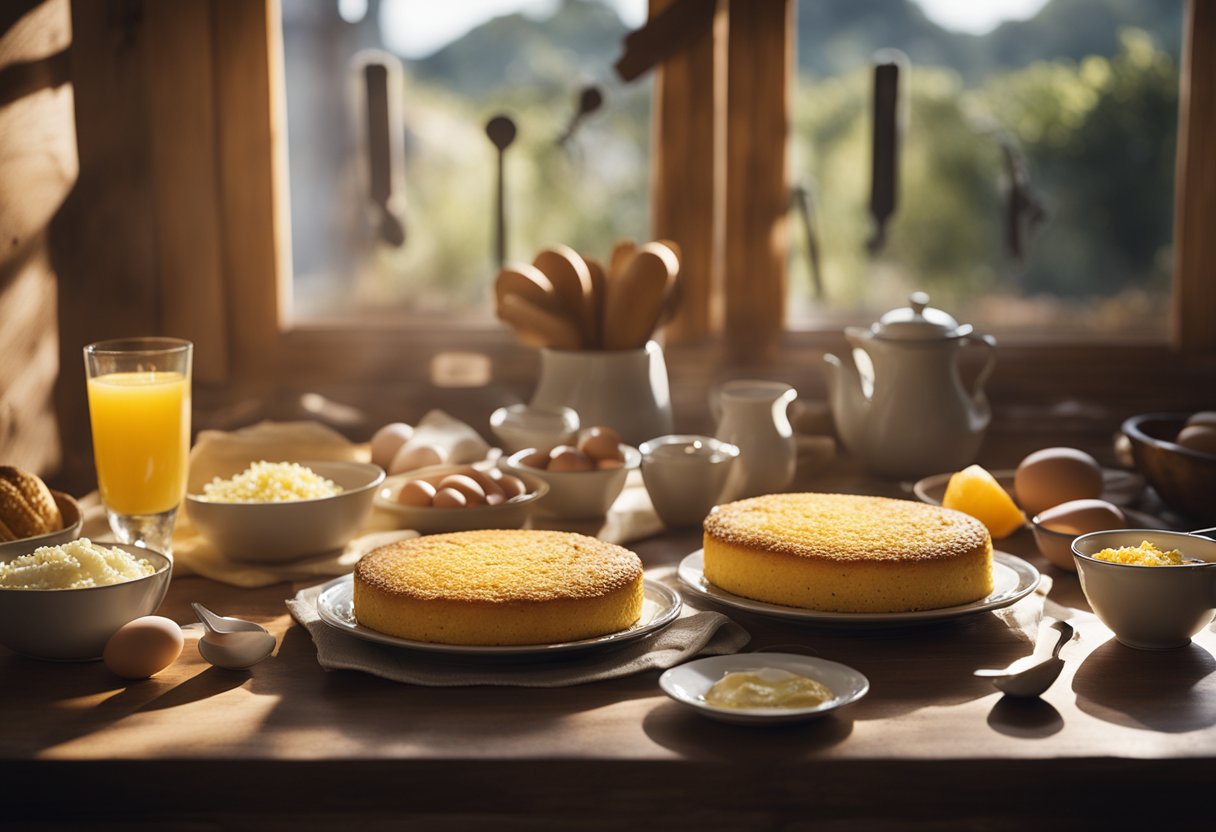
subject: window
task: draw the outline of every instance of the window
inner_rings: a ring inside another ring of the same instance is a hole
[[[282,0],[293,267],[292,322],[408,315],[491,322],[487,291],[496,270],[498,141],[503,147],[506,259],[529,260],[541,248],[561,242],[596,258],[605,258],[617,238],[644,239],[648,231],[649,80],[623,86],[611,72],[622,35],[645,18],[644,4],[614,0],[495,0],[442,4],[412,0],[352,1]],[[387,116],[373,130],[368,127],[369,111],[375,118],[376,84],[387,87]],[[375,154],[382,153],[388,171],[376,174]],[[502,134],[486,134],[494,119]]]
[[[798,80],[794,96],[793,177],[805,190],[817,260],[800,223],[791,235],[790,322],[798,328],[850,316],[865,319],[904,302],[912,290],[927,290],[935,303],[986,330],[1041,337],[1103,336],[1165,342],[1170,317],[1175,156],[1183,1],[1165,0],[1135,4],[1029,0],[1014,3],[962,4],[932,0],[838,3],[799,0],[797,37]],[[871,206],[871,130],[877,61],[897,76],[903,128],[898,157],[897,203],[878,246]],[[1025,19],[1001,21],[1002,6],[1014,7]]]

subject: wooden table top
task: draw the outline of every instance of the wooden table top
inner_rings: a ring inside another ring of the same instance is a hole
[[[50,664],[0,652],[0,775],[6,808],[0,824],[128,822],[246,824],[262,829],[332,826],[358,811],[369,828],[398,827],[407,817],[420,828],[618,828],[626,822],[700,829],[795,828],[814,819],[818,828],[964,828],[1085,827],[1099,818],[1151,821],[1164,804],[1174,825],[1202,825],[1216,764],[1216,634],[1207,629],[1187,648],[1147,653],[1122,646],[1090,615],[1076,577],[1050,566],[1035,553],[1027,531],[997,545],[1034,563],[1054,582],[1048,598],[1075,612],[1079,636],[1064,649],[1067,668],[1041,701],[1006,700],[972,670],[1006,665],[1031,647],[992,612],[920,627],[850,629],[796,625],[727,609],[753,636],[748,651],[782,645],[856,667],[872,681],[869,696],[816,722],[754,729],[710,722],[663,696],[654,673],[567,688],[430,688],[401,685],[356,672],[321,670],[308,632],[291,619],[283,603],[299,586],[240,589],[198,578],[175,578],[161,613],[183,623],[190,621],[189,601],[262,622],[280,641],[275,657],[244,673],[221,670],[204,663],[191,641],[176,664],[147,682],[123,683],[98,663]],[[868,480],[844,460],[799,476],[801,486],[899,495],[899,485]],[[697,532],[658,536],[634,545],[649,570],[674,563],[700,545]],[[64,782],[71,783],[72,802],[56,797]]]

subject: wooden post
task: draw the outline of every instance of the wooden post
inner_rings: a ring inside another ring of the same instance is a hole
[[[721,327],[722,235],[724,224],[725,120],[726,12],[724,0],[718,0],[712,29],[660,66],[655,77],[652,132],[652,234],[657,238],[674,240],[681,248],[680,299],[676,314],[665,329],[669,342],[678,343],[700,340]],[[674,0],[650,0],[652,17]]]
[[[1216,354],[1216,328],[1212,324],[1216,311],[1216,236],[1212,232],[1212,223],[1216,213],[1216,153],[1211,152],[1216,135],[1216,4],[1205,0],[1190,0],[1187,7],[1180,89],[1175,205],[1174,248],[1174,345],[1182,349]]]
[[[793,4],[788,0],[754,0],[730,3],[729,12],[726,148],[725,328],[728,351],[737,359],[754,360],[770,355],[778,343],[784,323],[789,191],[786,148],[790,126],[790,90],[793,48]]]

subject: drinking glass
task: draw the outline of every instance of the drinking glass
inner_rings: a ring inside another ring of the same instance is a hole
[[[111,528],[120,542],[142,546],[168,554],[176,514],[186,488],[191,418],[191,369],[193,344],[185,340],[153,337],[102,341],[84,347],[92,437],[99,490]]]

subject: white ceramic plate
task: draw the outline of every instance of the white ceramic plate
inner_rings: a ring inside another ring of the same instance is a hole
[[[661,584],[644,579],[643,612],[638,622],[628,629],[602,636],[577,641],[531,645],[494,646],[490,645],[452,645],[406,639],[382,633],[359,624],[353,612],[353,575],[348,574],[331,581],[324,586],[317,600],[317,610],[323,622],[346,634],[369,641],[414,650],[460,656],[491,658],[534,658],[607,647],[642,638],[658,631],[678,618],[682,605],[678,592]]]
[[[1101,498],[1111,503],[1121,506],[1130,505],[1138,499],[1145,486],[1145,479],[1135,472],[1103,468],[1104,489]],[[923,502],[940,506],[953,471],[927,477],[916,482],[913,486],[914,495]],[[1000,485],[1013,496],[1015,470],[995,470],[990,472]]]
[[[741,724],[775,724],[814,719],[861,698],[869,691],[869,680],[855,669],[839,663],[805,655],[761,652],[715,656],[695,660],[664,671],[659,680],[660,687],[668,696],[710,718],[725,722]],[[828,687],[834,694],[833,698],[816,707],[795,709],[765,708],[742,709],[717,707],[706,702],[704,698],[709,688],[728,673],[759,670],[763,668],[776,668],[815,679]]]
[[[679,565],[678,573],[680,580],[696,594],[721,604],[755,613],[815,624],[884,625],[919,622],[934,622],[987,611],[1009,606],[1034,591],[1040,580],[1040,574],[1034,566],[1022,559],[1001,551],[994,551],[993,566],[994,590],[986,597],[967,604],[921,611],[892,613],[853,613],[821,611],[768,603],[741,597],[715,586],[705,578],[703,568],[703,550],[697,550],[684,558]]]

